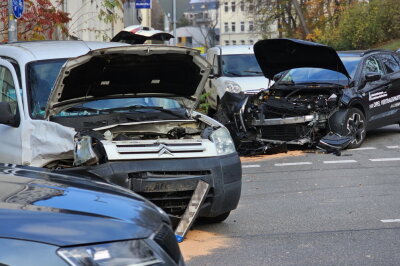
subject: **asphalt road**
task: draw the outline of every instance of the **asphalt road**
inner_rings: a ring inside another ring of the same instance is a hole
[[[400,265],[400,126],[394,125],[367,133],[367,139],[361,149],[343,151],[342,156],[309,152],[302,155],[257,161],[248,161],[243,164],[243,187],[240,205],[225,222],[217,225],[196,225],[193,232],[209,232],[209,236],[196,241],[209,251],[190,257],[186,264],[191,265]],[[192,251],[183,249],[185,257]]]

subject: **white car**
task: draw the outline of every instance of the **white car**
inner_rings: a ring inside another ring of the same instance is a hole
[[[237,45],[233,46],[218,46],[208,49],[206,56],[208,62],[212,65],[213,69],[211,77],[208,80],[205,87],[208,94],[207,99],[213,112],[216,111],[220,101],[226,91],[236,93],[242,92],[252,94],[268,87],[269,80],[265,78],[262,71],[255,58],[252,45]]]
[[[223,221],[238,204],[241,187],[241,164],[228,130],[218,122],[194,110],[210,71],[210,65],[194,49],[167,46],[71,41],[42,41],[0,45],[0,146],[0,162],[28,165],[95,176],[133,190],[154,202],[169,214],[178,218],[183,214],[199,180],[210,183],[210,191],[198,216],[214,221]]]

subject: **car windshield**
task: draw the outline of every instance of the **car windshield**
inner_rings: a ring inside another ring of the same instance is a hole
[[[60,113],[55,116],[69,116],[86,115],[101,114],[113,112],[139,112],[158,111],[162,111],[170,113],[174,109],[179,109],[183,107],[177,100],[169,98],[147,97],[143,97],[139,98],[126,98],[104,99],[82,103],[73,106],[66,109]]]
[[[327,83],[340,84],[344,85],[348,83],[348,78],[342,73],[326,69],[316,68],[298,68],[292,69],[285,73],[280,82],[280,84],[289,83],[299,84],[300,83]],[[341,59],[349,75],[353,78],[357,68],[358,64],[360,61],[360,57],[344,56]]]
[[[257,62],[256,58],[255,58],[254,54],[238,54],[234,55],[222,55],[222,72],[224,76],[232,77],[255,76],[262,76],[263,74],[261,69]]]
[[[39,119],[43,118],[45,110],[49,95],[61,68],[67,59],[59,59],[55,60],[47,60],[32,62],[28,64],[27,69],[27,85],[29,97],[29,104],[31,116],[32,118]]]

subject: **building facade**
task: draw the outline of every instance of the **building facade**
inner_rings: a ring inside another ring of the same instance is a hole
[[[219,16],[220,18],[220,45],[241,45],[248,44],[252,45],[257,41],[262,38],[262,34],[256,31],[255,25],[253,17],[249,15],[249,8],[251,12],[251,9],[255,7],[249,5],[246,0],[220,0]]]
[[[123,17],[124,17],[123,10],[117,8],[111,9],[107,8],[103,5],[103,1],[83,0],[70,0],[66,1],[63,1],[62,10],[70,14],[71,20],[68,24],[68,28],[71,38],[87,41],[107,41],[124,28]],[[110,23],[103,20],[99,19],[99,14],[102,12],[108,13],[105,15],[110,15],[115,14],[118,18],[115,23]]]

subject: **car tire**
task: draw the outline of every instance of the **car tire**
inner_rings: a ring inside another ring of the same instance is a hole
[[[337,116],[337,117],[342,119],[335,119],[335,121],[332,125],[332,131],[339,133],[344,136],[349,136],[353,135],[355,137],[353,141],[347,146],[348,149],[360,147],[364,140],[366,135],[366,129],[367,123],[365,117],[363,113],[360,109],[356,108],[351,108],[344,113]]]
[[[229,211],[227,212],[226,212],[217,216],[211,217],[202,217],[198,218],[198,221],[202,223],[209,223],[207,224],[216,223],[220,223],[226,220],[230,214],[230,211]]]

